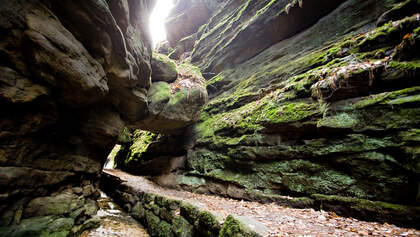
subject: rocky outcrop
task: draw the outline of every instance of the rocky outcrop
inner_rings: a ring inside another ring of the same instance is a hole
[[[147,30],[148,15],[154,4],[153,0],[89,1],[19,1],[3,1],[0,7],[0,73],[0,102],[2,110],[0,118],[0,236],[30,236],[46,235],[63,236],[76,234],[95,224],[90,219],[96,212],[96,202],[99,176],[106,157],[125,126],[133,126],[148,115],[148,91],[151,85],[151,48]]]
[[[354,1],[349,0],[310,28],[269,48],[253,58],[241,64],[235,64],[210,80],[208,86],[211,98],[200,121],[194,129],[196,145],[188,152],[187,165],[191,170],[186,174],[234,184],[243,189],[265,193],[315,197],[319,194],[332,195],[407,205],[419,206],[418,191],[418,162],[416,148],[419,144],[410,137],[418,126],[417,85],[415,79],[418,73],[418,54],[402,53],[410,56],[403,60],[397,56],[401,45],[416,47],[416,40],[405,41],[409,37],[416,37],[420,23],[418,15],[410,16],[401,15],[399,19],[379,28],[367,23],[367,19],[377,20],[378,14],[387,10],[385,5],[368,2],[361,4]],[[355,12],[364,12],[363,17],[354,15]],[[414,222],[418,216],[406,217]],[[334,27],[328,26],[332,21],[338,24]],[[235,47],[231,47],[231,55],[236,53]],[[203,49],[197,44],[194,52]],[[249,191],[244,197],[253,198]],[[307,6],[303,0],[303,9]]]
[[[183,169],[185,166],[185,156],[186,152],[183,146],[185,140],[182,136],[157,134],[139,130],[133,132],[131,143],[127,144],[120,149],[114,158],[117,164],[118,169],[124,170],[131,173],[156,176],[157,175],[174,172],[178,169]]]
[[[172,173],[173,180],[190,180],[191,182],[165,182],[161,175],[154,178],[172,187],[244,199],[284,203],[294,206],[317,206],[340,214],[416,226],[419,219],[419,163],[417,134],[419,125],[418,90],[419,57],[418,50],[419,16],[406,7],[416,5],[416,1],[392,1],[394,5],[376,1],[309,1],[272,1],[268,3],[259,1],[228,1],[224,7],[215,13],[204,26],[192,33],[197,39],[191,54],[191,61],[200,67],[208,81],[209,102],[204,108],[200,121],[185,134],[186,165]],[[282,194],[304,198],[299,204],[285,201]],[[385,25],[380,19],[388,19]],[[323,7],[314,7],[315,2]]]

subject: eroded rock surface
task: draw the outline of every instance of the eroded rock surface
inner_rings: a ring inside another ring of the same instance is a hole
[[[178,72],[174,63],[168,60],[163,65],[151,66],[152,52],[148,29],[149,14],[155,4],[155,0],[81,1],[57,1],[19,0],[3,2],[0,7],[0,104],[2,109],[0,113],[0,202],[1,236],[54,235],[74,235],[95,224],[89,217],[97,212],[91,206],[95,207],[99,177],[105,159],[125,127],[147,129],[162,133],[177,133],[198,120],[202,108],[208,99],[204,81],[198,69],[187,70],[182,67]],[[56,227],[47,227],[56,220],[60,220]],[[168,62],[172,64],[172,72],[167,70]],[[156,72],[153,78],[153,85],[151,78],[152,69]],[[82,209],[89,206],[89,211]]]
[[[321,201],[324,209],[361,218],[395,222],[404,225],[418,226],[420,199],[418,136],[420,114],[418,105],[419,89],[418,77],[419,69],[418,37],[420,24],[419,15],[408,8],[419,3],[413,0],[380,2],[376,1],[304,1],[228,1],[224,7],[215,12],[209,20],[195,32],[191,33],[196,39],[192,52],[182,53],[186,58],[199,66],[208,81],[209,102],[204,108],[200,121],[185,134],[186,163],[184,167],[169,173],[162,172],[154,177],[160,184],[192,191],[215,194],[234,198],[284,203],[281,195],[304,197],[293,206],[312,206]]]

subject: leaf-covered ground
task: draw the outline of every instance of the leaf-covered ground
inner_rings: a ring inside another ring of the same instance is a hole
[[[204,210],[207,210],[223,219],[232,214],[244,217],[250,221],[263,224],[267,229],[265,236],[269,237],[292,236],[420,236],[420,230],[401,228],[391,224],[383,223],[361,221],[353,218],[348,218],[339,216],[332,212],[318,211],[311,209],[295,209],[282,206],[273,203],[267,204],[245,201],[187,192],[164,188],[157,185],[143,177],[136,176],[117,170],[106,170],[107,173],[117,176],[128,183],[129,185],[147,192],[154,193],[178,200],[184,200],[193,204]]]

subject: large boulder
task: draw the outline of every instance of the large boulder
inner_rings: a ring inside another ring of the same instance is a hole
[[[153,83],[148,92],[148,116],[144,119],[133,125],[141,129],[158,133],[171,134],[181,133],[187,126],[199,120],[202,109],[207,102],[207,93],[205,80],[201,74],[200,70],[196,67],[188,64],[182,64],[178,66],[179,73],[178,77],[174,82],[168,83],[163,81],[155,82]]]
[[[152,82],[163,81],[168,82],[172,82],[176,80],[178,75],[177,67],[175,62],[174,62],[165,55],[159,54],[154,54],[151,62],[152,70]]]

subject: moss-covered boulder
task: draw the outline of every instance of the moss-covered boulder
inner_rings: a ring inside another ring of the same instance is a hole
[[[178,74],[177,67],[175,63],[165,55],[161,54],[154,54],[151,62],[152,72],[152,82],[163,81],[168,82],[172,82],[177,79]]]
[[[201,111],[204,106],[207,102],[207,93],[205,80],[202,76],[200,70],[196,67],[185,63],[178,66],[179,74],[177,79],[171,83],[161,81],[153,83],[148,92],[148,104],[149,112],[147,117],[143,120],[137,122],[136,125],[142,129],[157,133],[170,134],[174,134],[182,132],[183,129],[199,120]]]

